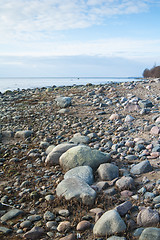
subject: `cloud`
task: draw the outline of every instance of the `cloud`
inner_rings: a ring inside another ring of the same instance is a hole
[[[10,77],[35,77],[39,76],[43,77],[56,76],[62,77],[71,76],[78,76],[76,77],[85,76],[99,76],[97,77],[104,76],[140,76],[142,72],[146,66],[137,62],[133,60],[127,60],[122,58],[89,56],[80,55],[82,56],[70,56],[62,57],[64,56],[56,57],[0,57],[0,63],[1,77],[5,76]],[[10,71],[7,71],[9,67]]]
[[[85,28],[102,23],[107,18],[115,15],[128,14],[134,14],[146,11],[149,5],[148,1],[144,0],[77,0],[20,0],[16,0],[16,2],[12,0],[5,0],[0,6],[0,40],[7,39],[26,39],[37,39],[39,35],[41,38],[46,36],[51,37],[55,31]]]
[[[18,45],[13,44],[13,46],[9,47],[13,50],[5,51],[1,50],[6,48],[5,46],[1,48],[0,55],[3,56],[16,56],[23,57],[25,56],[42,57],[73,56],[78,56],[83,55],[90,56],[113,57],[119,57],[127,59],[139,59],[149,58],[153,56],[156,57],[160,56],[160,39],[154,40],[141,40],[125,38],[111,38],[109,39],[96,40],[81,42],[82,41],[64,42],[56,42],[52,43],[50,42],[46,42],[42,44],[41,42],[37,42],[30,44],[24,42],[22,46],[20,45],[18,51]]]

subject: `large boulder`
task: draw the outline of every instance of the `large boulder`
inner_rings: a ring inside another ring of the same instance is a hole
[[[74,178],[68,178],[64,180],[59,183],[56,189],[56,193],[58,197],[65,197],[66,200],[69,200],[75,198],[78,200],[82,200],[82,202],[86,205],[92,205],[96,196],[96,192],[85,182],[81,179],[76,178],[72,177]]]
[[[61,156],[59,160],[60,164],[65,171],[67,171],[75,167],[80,166],[89,166],[93,169],[96,170],[99,166],[100,164],[108,162],[110,159],[110,154],[105,154],[98,150],[92,150],[90,147],[82,145],[79,145],[68,150],[63,154]]]
[[[57,105],[61,108],[65,108],[71,105],[71,98],[70,97],[66,97],[60,96],[55,99],[57,103]]]
[[[106,212],[105,212],[95,224],[93,230],[93,234],[100,237],[105,237],[105,236],[117,233],[121,233],[122,232],[126,229],[126,226],[124,222],[117,211],[115,210],[110,210]]]
[[[58,165],[59,163],[59,159],[61,155],[69,149],[76,146],[75,144],[67,143],[62,143],[60,144],[53,148],[53,149],[47,156],[46,161],[45,159],[45,164],[48,166]]]
[[[79,179],[79,178],[84,181],[88,184],[91,185],[93,182],[93,171],[91,167],[89,166],[80,166],[69,170],[69,171],[65,173],[64,178],[65,179],[72,178],[74,177]]]

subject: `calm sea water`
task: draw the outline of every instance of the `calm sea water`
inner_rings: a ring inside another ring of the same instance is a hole
[[[127,78],[117,77],[82,77],[78,78],[74,77],[39,77],[33,77],[27,78],[21,77],[23,78],[0,78],[0,92],[3,92],[7,90],[11,90],[24,89],[33,88],[50,87],[54,85],[57,86],[71,86],[75,84],[76,85],[84,85],[88,83],[97,84],[105,84],[109,82],[122,82],[129,81],[138,80],[138,78],[131,77]]]

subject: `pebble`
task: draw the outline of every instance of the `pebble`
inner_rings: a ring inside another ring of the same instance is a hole
[[[68,221],[64,221],[62,222],[57,226],[57,230],[60,232],[65,232],[71,228],[71,223]]]
[[[1,217],[1,221],[4,222],[9,220],[15,218],[20,215],[23,215],[25,213],[21,210],[17,209],[14,209],[9,211]]]
[[[33,227],[32,229],[24,234],[24,238],[28,239],[35,240],[39,239],[43,234],[44,233],[44,229],[39,227]]]
[[[154,226],[158,224],[159,220],[159,213],[155,210],[150,209],[152,208],[145,208],[143,209],[138,213],[137,218],[137,224],[141,226]]]
[[[88,221],[84,220],[80,222],[77,224],[76,230],[78,231],[82,231],[82,232],[90,228],[91,227],[91,223]]]
[[[59,239],[83,239],[94,238],[93,225],[93,220],[95,221],[94,232],[96,226],[108,210],[106,218],[112,215],[111,219],[106,220],[101,226],[106,232],[106,226],[110,226],[111,236],[95,236],[98,239],[124,239],[136,236],[142,239],[159,239],[159,231],[157,227],[160,205],[159,198],[160,180],[157,180],[159,171],[160,144],[159,137],[160,130],[159,121],[159,94],[158,89],[159,81],[139,81],[135,82],[119,83],[113,83],[101,85],[95,85],[41,88],[12,91],[0,94],[0,108],[1,126],[0,139],[1,143],[0,150],[1,179],[0,188],[0,194],[1,198],[0,211],[1,222],[8,225],[1,226],[3,234],[10,232],[12,238],[17,234],[20,238],[24,235],[31,239],[44,239],[48,238]],[[60,160],[63,154],[69,153],[69,162],[71,158],[71,149],[76,148],[83,149],[89,149],[81,155],[81,163],[75,154],[73,165],[65,167]],[[76,180],[58,196],[56,188],[65,180],[70,181],[70,175],[65,179],[69,171],[74,175],[77,167]],[[4,215],[15,209],[24,213],[4,221],[2,221]],[[58,231],[57,227],[65,221],[69,222],[70,227],[63,231]],[[136,229],[135,217],[145,229]],[[141,212],[150,206],[147,217]],[[32,228],[31,233],[30,227],[40,228],[42,232]],[[66,106],[60,106],[59,102],[69,104]],[[67,189],[69,197],[63,196]],[[91,168],[86,172],[81,169]],[[115,230],[112,220],[116,222]],[[120,235],[116,232],[119,226]],[[84,221],[88,228],[83,227]],[[131,111],[132,115],[126,116]],[[123,225],[124,230],[120,232]],[[149,90],[154,90],[154,94]],[[93,212],[88,211],[93,208]],[[156,227],[150,229],[152,225]]]

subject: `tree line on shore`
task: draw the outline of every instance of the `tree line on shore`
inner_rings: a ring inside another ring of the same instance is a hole
[[[146,78],[150,78],[148,77],[153,78],[160,78],[160,66],[155,66],[150,69],[146,68],[143,73],[143,77]]]

